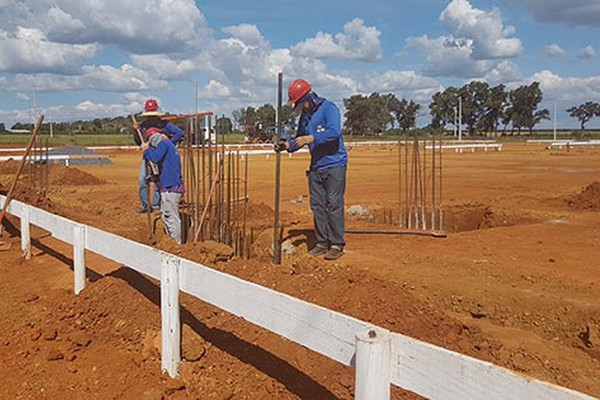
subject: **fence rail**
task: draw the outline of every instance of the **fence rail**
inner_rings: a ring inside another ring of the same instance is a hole
[[[74,291],[77,295],[85,288],[85,250],[91,251],[161,281],[162,340],[161,365],[173,378],[179,375],[181,337],[179,309],[179,292],[184,292],[345,365],[356,368],[356,400],[389,400],[390,383],[431,399],[460,400],[471,399],[504,400],[508,399],[589,400],[593,397],[562,387],[520,375],[504,368],[423,342],[325,308],[295,298],[136,242],[59,216],[18,201],[12,201],[7,211],[21,220],[21,244],[25,256],[30,254],[29,224],[38,226],[50,232],[56,238],[74,246]],[[0,206],[7,199],[0,195]]]

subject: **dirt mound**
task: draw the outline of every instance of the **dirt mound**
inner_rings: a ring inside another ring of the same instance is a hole
[[[100,179],[89,173],[83,171],[76,168],[70,167],[65,167],[67,168],[53,169],[51,172],[51,183],[55,185],[75,185],[79,186],[86,185],[98,185],[106,183],[106,182]]]
[[[600,210],[600,182],[596,181],[586,187],[578,194],[566,200],[568,205],[572,208],[580,210]]]
[[[525,215],[508,213],[503,211],[493,209],[488,205],[477,203],[468,203],[464,204],[448,206],[444,208],[444,230],[448,232],[462,232],[506,226],[524,225],[537,222],[537,219],[531,216]]]
[[[19,167],[19,162],[13,159],[10,159],[1,163],[0,164],[0,175],[6,174],[7,175],[15,174],[17,171]]]

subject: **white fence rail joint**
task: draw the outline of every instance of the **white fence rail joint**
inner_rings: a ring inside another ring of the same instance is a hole
[[[85,250],[91,251],[160,281],[162,334],[162,351],[161,368],[175,378],[179,372],[181,335],[179,301],[180,290],[347,366],[356,367],[356,399],[388,399],[390,386],[386,381],[430,399],[459,400],[477,399],[498,400],[544,399],[549,400],[594,400],[591,396],[562,387],[520,375],[504,368],[398,334],[331,310],[295,298],[136,242],[92,227],[83,225],[18,201],[12,200],[7,212],[21,219],[21,228],[31,224],[47,230],[56,238],[74,246],[75,293],[80,293],[85,285]],[[21,235],[29,237],[29,228],[24,228]],[[23,249],[31,238],[26,238],[21,240]],[[0,194],[0,207],[7,200]],[[368,331],[376,331],[375,338],[369,336]]]

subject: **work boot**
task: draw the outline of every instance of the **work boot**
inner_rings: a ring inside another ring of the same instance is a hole
[[[138,214],[139,213],[145,213],[147,212],[147,208],[145,206],[141,206],[136,210]]]
[[[326,253],[324,257],[325,260],[335,260],[339,258],[343,255],[343,248],[342,248],[338,246],[331,246],[329,250]]]
[[[318,244],[310,250],[309,253],[311,256],[316,257],[320,256],[327,253],[328,251],[327,247]]]

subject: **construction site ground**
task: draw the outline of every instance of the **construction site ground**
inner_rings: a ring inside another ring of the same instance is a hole
[[[282,156],[282,215],[286,252],[281,266],[271,264],[274,182],[274,157],[249,156],[249,223],[255,233],[251,260],[234,259],[226,246],[208,242],[177,246],[158,231],[157,247],[236,276],[397,332],[600,398],[600,148],[546,150],[542,144],[505,144],[502,152],[444,153],[443,173],[444,238],[408,235],[348,235],[345,256],[332,263],[306,255],[314,240],[305,172],[309,155]],[[1,240],[12,247],[0,253],[0,355],[0,399],[353,399],[354,371],[276,335],[184,294],[181,299],[183,331],[181,379],[173,381],[160,371],[160,287],[156,281],[92,253],[87,252],[88,280],[86,289],[78,296],[73,295],[72,248],[39,229],[33,229],[33,258],[22,260],[19,237],[6,232]],[[102,151],[114,164],[71,168],[53,167],[50,172],[50,196],[46,199],[26,192],[23,179],[17,198],[64,216],[141,242],[148,242],[146,216],[136,213],[139,151]],[[347,229],[396,229],[383,221],[384,213],[398,208],[398,150],[393,147],[350,147],[346,207],[360,204],[364,214],[347,218]],[[0,163],[0,190],[7,191],[16,168],[15,162]],[[420,398],[394,387],[392,398]],[[9,220],[18,228],[20,222],[12,216]]]

